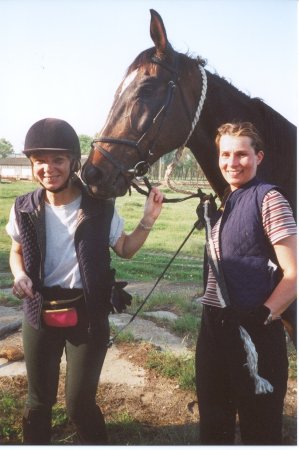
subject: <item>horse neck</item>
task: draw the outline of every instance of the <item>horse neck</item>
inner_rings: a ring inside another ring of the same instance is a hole
[[[265,157],[263,163],[259,168],[258,175],[266,181],[276,184],[282,187],[293,205],[296,203],[296,176],[295,172],[296,162],[296,128],[278,113],[269,107],[259,99],[251,98],[220,77],[207,72],[208,82],[207,95],[200,119],[188,145],[201,167],[215,192],[222,198],[226,185],[218,166],[218,156],[214,141],[218,127],[224,123],[237,120],[244,121],[249,121],[255,124],[261,135],[265,145]]]

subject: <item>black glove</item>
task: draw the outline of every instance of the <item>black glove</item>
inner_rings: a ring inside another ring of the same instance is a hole
[[[267,318],[269,324],[271,320],[271,311],[268,307],[263,304],[259,306],[248,312],[244,318],[244,324],[247,324],[253,326],[263,326],[267,324]]]
[[[115,281],[112,287],[111,298],[110,297],[111,308],[111,312],[116,312],[120,313],[124,311],[125,310],[127,306],[131,305],[132,296],[123,289],[129,283],[125,282],[121,282],[123,281],[117,282]]]

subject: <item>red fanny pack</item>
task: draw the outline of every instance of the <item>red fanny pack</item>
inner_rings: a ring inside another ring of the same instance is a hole
[[[46,309],[42,312],[44,323],[49,326],[54,327],[69,327],[76,326],[78,322],[78,317],[76,308],[70,307],[72,308],[56,309]]]

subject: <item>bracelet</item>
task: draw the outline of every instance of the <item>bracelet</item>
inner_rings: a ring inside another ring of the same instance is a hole
[[[142,221],[140,221],[139,224],[141,227],[142,228],[147,231],[150,231],[152,228],[152,226],[146,226],[145,223],[144,225]]]

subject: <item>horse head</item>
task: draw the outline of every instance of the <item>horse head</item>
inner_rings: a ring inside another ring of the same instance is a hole
[[[152,164],[164,154],[185,144],[197,109],[198,97],[202,84],[202,78],[198,66],[198,61],[175,51],[168,41],[166,32],[161,16],[155,11],[151,9],[150,33],[154,46],[140,53],[128,68],[125,76],[115,94],[114,100],[106,122],[98,137],[93,141],[91,150],[88,158],[82,169],[81,177],[88,186],[92,195],[101,198],[115,197],[125,195],[132,181],[137,177],[143,176]]]

